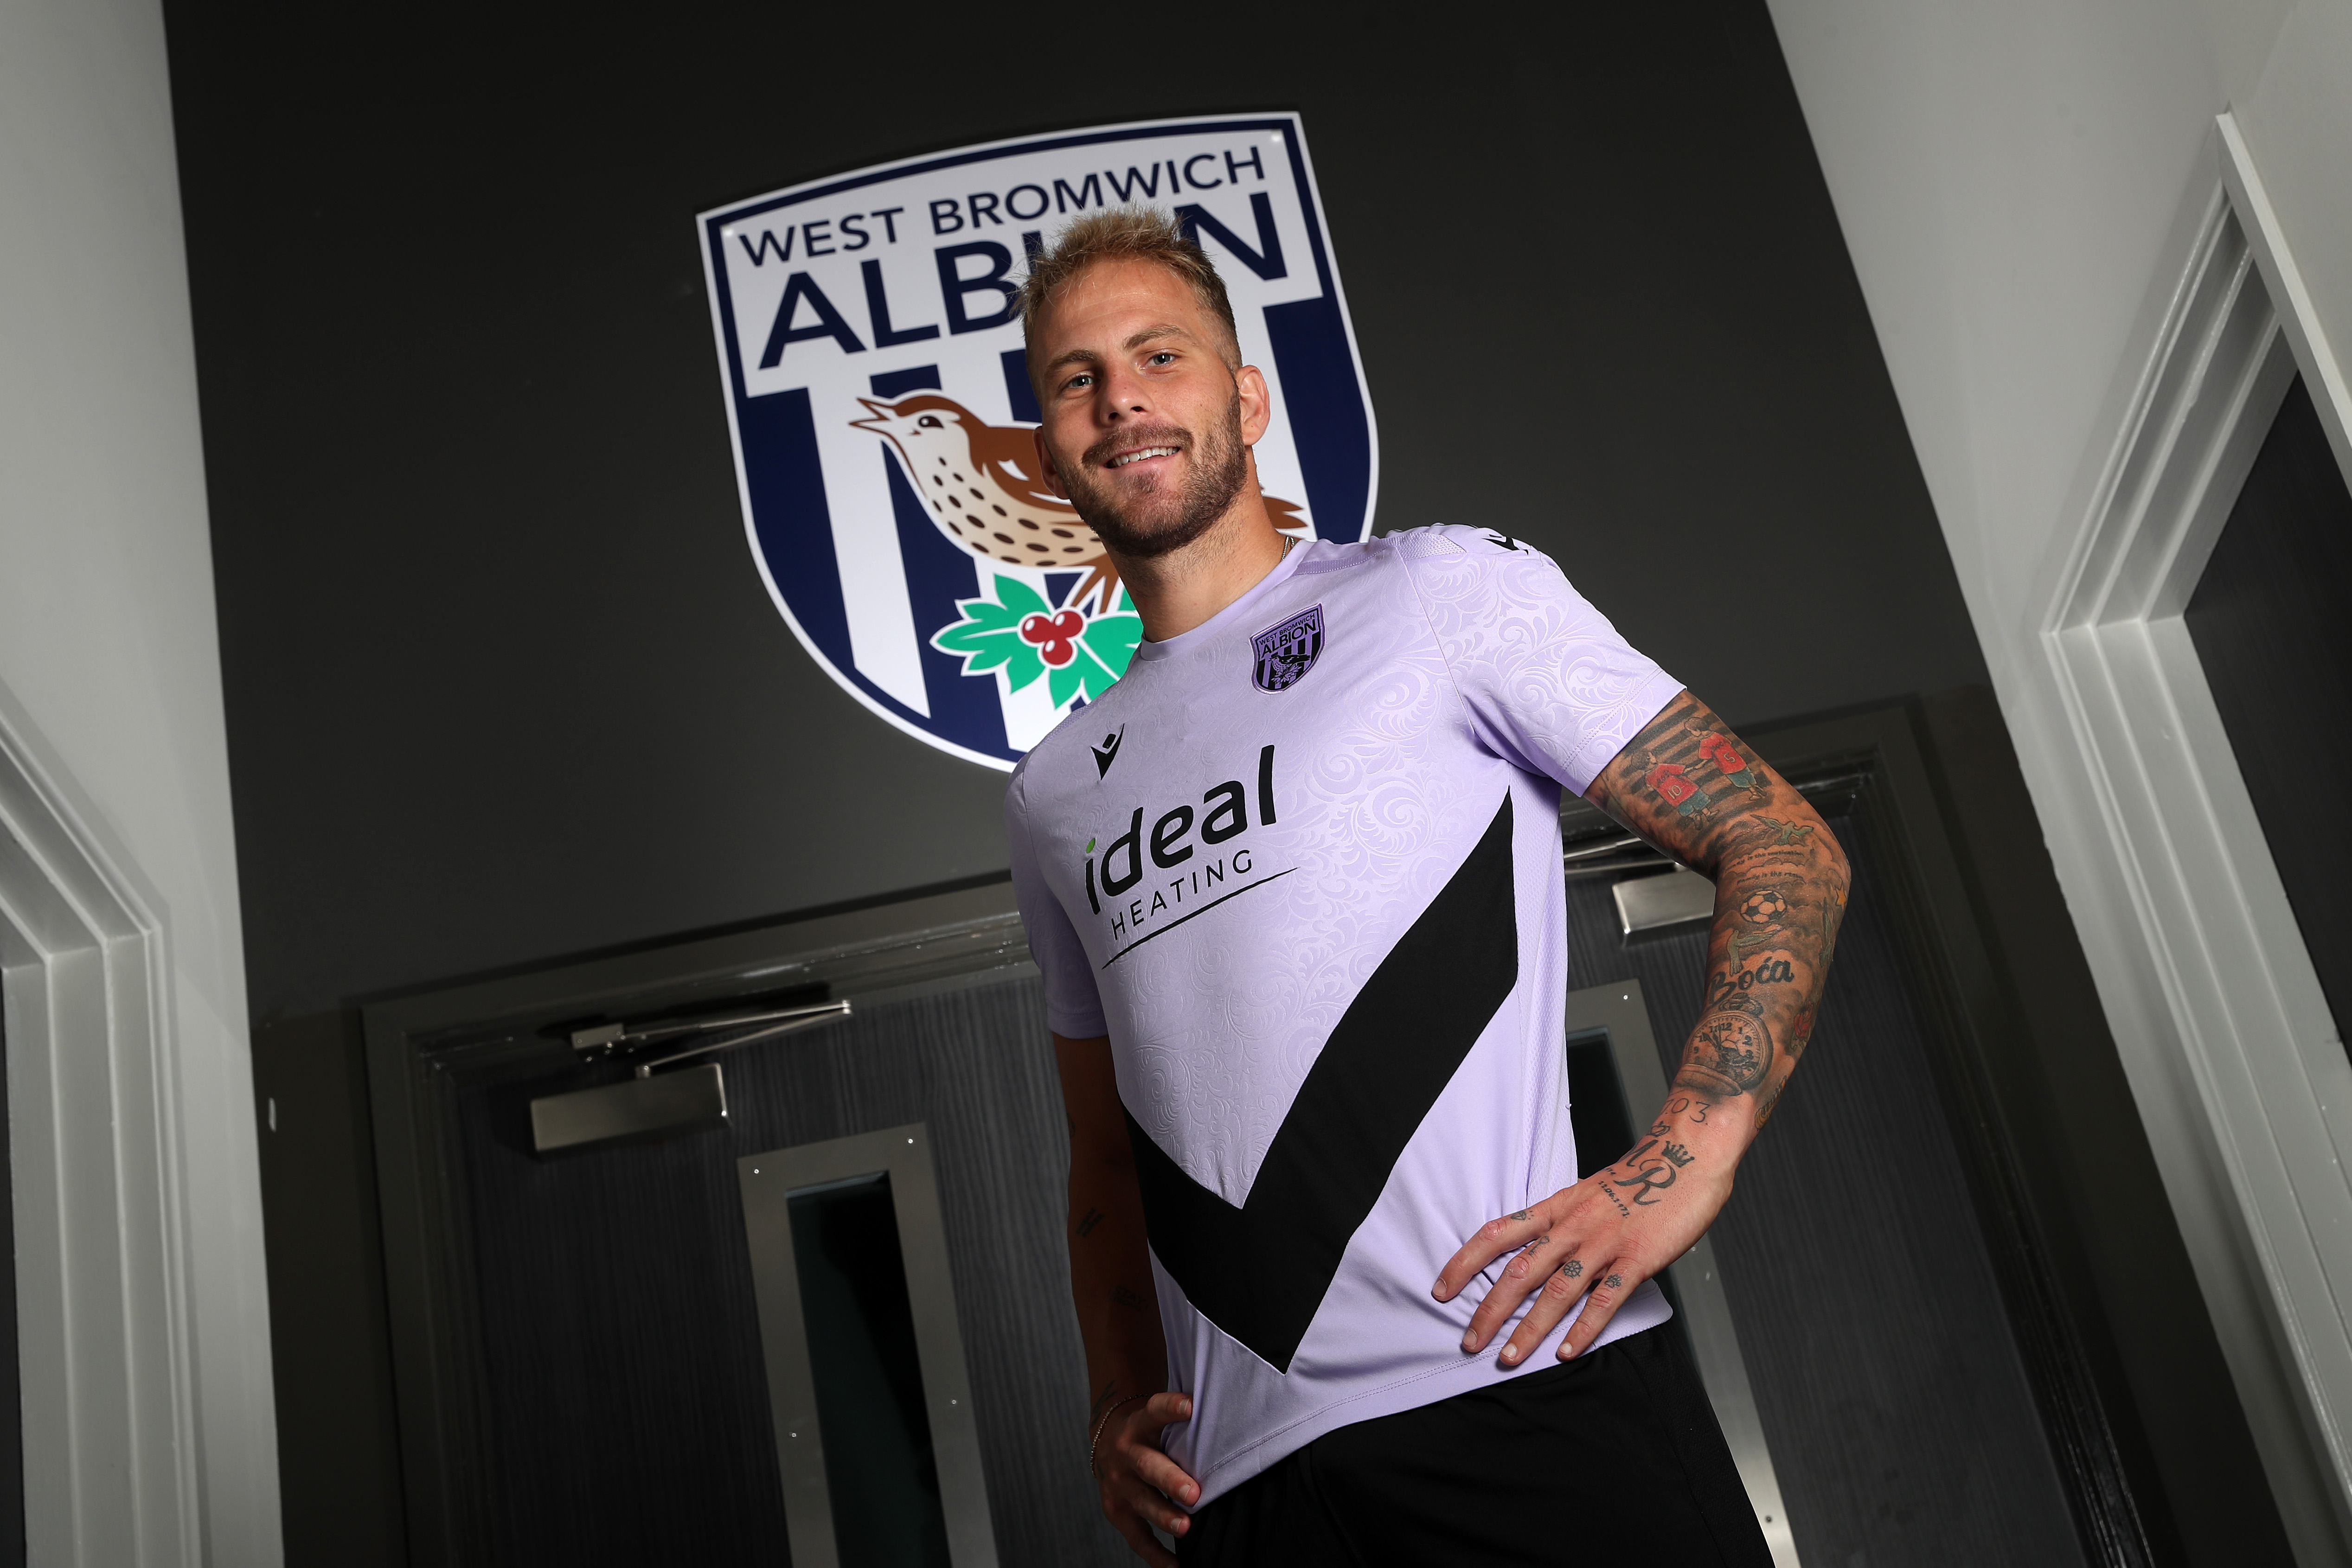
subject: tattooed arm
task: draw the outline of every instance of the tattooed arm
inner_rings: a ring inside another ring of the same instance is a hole
[[[1073,1291],[1094,1400],[1088,1421],[1100,1504],[1106,1517],[1146,1562],[1170,1568],[1177,1562],[1149,1532],[1150,1523],[1181,1537],[1190,1518],[1169,1500],[1189,1504],[1200,1494],[1197,1484],[1158,1448],[1157,1439],[1164,1426],[1191,1416],[1190,1397],[1165,1392],[1167,1356],[1147,1248],[1142,1204],[1107,1038],[1074,1040],[1053,1036],[1070,1135],[1068,1248]]]
[[[1639,836],[1717,883],[1717,903],[1707,956],[1706,1008],[1688,1041],[1668,1098],[1646,1133],[1619,1162],[1525,1211],[1491,1221],[1446,1264],[1433,1293],[1449,1300],[1498,1257],[1518,1251],[1474,1315],[1463,1349],[1480,1350],[1531,1292],[1541,1292],[1500,1353],[1507,1364],[1523,1360],[1585,1296],[1590,1298],[1559,1353],[1564,1359],[1588,1348],[1633,1289],[1679,1258],[1703,1235],[1729,1196],[1736,1166],[1770,1113],[1807,1045],[1846,901],[1847,861],[1825,825],[1799,794],[1739,742],[1701,701],[1683,691],[1601,772],[1586,797]]]

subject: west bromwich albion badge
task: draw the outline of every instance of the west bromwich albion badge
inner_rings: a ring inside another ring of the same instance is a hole
[[[1030,432],[1038,420],[1013,303],[1024,261],[1079,214],[1136,201],[1170,209],[1216,262],[1234,304],[1244,361],[1262,368],[1274,392],[1273,424],[1255,449],[1261,483],[1278,527],[1292,536],[1356,541],[1369,533],[1377,486],[1377,434],[1296,114],[1261,114],[1139,123],[975,146],[798,185],[700,214],[698,222],[751,553],[774,602],[802,643],[835,680],[884,719],[946,751],[1007,770],[1068,712],[1097,698],[1127,668],[1141,627],[1093,531],[1040,482]]]
[[[1271,694],[1283,691],[1295,685],[1311,670],[1324,646],[1325,633],[1322,608],[1319,603],[1253,637],[1253,681],[1259,690]]]

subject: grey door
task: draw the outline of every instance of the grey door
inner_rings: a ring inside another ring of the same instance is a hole
[[[742,1157],[921,1123],[930,1130],[938,1195],[998,1557],[1003,1563],[1115,1563],[1125,1550],[1095,1517],[1083,1452],[1087,1403],[1062,1243],[1066,1144],[1039,986],[1026,967],[859,1003],[847,1024],[722,1056],[730,1118],[722,1130],[543,1160],[531,1152],[526,1107],[532,1097],[581,1083],[582,1069],[562,1061],[480,1071],[456,1092],[487,1398],[490,1560],[508,1564],[782,1564],[791,1555],[738,1169]]]

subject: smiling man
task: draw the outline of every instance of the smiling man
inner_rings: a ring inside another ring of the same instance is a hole
[[[1229,303],[1210,260],[1160,213],[1129,208],[1080,219],[1034,266],[1023,299],[1045,476],[1102,538],[1145,626],[1128,674],[1028,753],[1008,787],[1007,821],[1018,897],[1045,984],[1071,1133],[1069,1262],[1095,1401],[1088,1447],[1105,1514],[1141,1557],[1209,1563],[1558,1563],[1615,1560],[1761,1568],[1769,1555],[1700,1387],[1654,1278],[1705,1232],[1806,1043],[1844,903],[1844,859],[1813,811],[1694,696],[1622,640],[1546,557],[1495,530],[1445,524],[1348,545],[1286,538],[1259,493],[1252,452],[1271,415],[1265,377],[1243,363]],[[1672,1093],[1634,1149],[1580,1184],[1564,1086],[1565,912],[1558,811],[1562,789],[1581,793],[1718,887],[1709,969],[1741,975],[1694,1030]]]

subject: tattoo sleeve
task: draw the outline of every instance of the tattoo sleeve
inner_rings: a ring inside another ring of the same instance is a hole
[[[1844,853],[1811,805],[1738,740],[1706,705],[1685,690],[1605,768],[1586,796],[1638,835],[1716,883],[1717,899],[1707,953],[1705,1009],[1685,1049],[1673,1090],[1710,1109],[1746,1101],[1762,1121],[1776,1103],[1809,1040],[1846,902],[1849,876]],[[1644,1167],[1651,1191],[1675,1167],[1654,1157]]]

